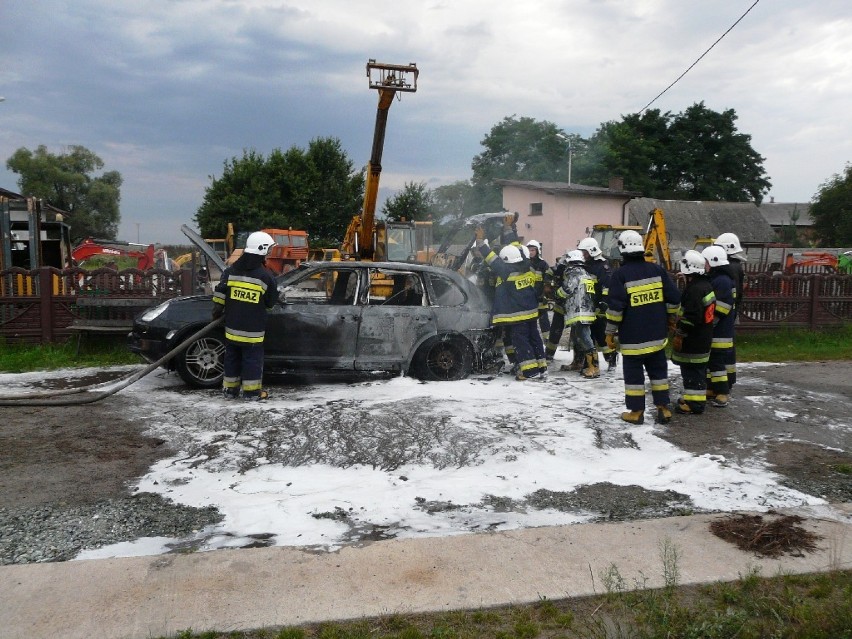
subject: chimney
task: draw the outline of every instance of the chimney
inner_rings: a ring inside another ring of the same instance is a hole
[[[624,191],[624,182],[623,177],[609,177],[609,184],[608,188],[612,191]]]

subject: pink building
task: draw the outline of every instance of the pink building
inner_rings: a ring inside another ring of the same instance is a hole
[[[543,258],[551,264],[568,249],[573,249],[595,224],[608,224],[619,225],[627,223],[627,206],[631,199],[642,195],[637,192],[625,191],[621,178],[612,178],[609,188],[587,186],[562,182],[542,182],[518,180],[495,180],[503,189],[503,207],[506,211],[519,213],[518,234],[524,242],[535,239],[543,244]]]

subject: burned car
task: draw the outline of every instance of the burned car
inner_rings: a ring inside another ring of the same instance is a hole
[[[404,263],[337,261],[306,263],[276,279],[280,300],[269,312],[265,341],[265,372],[269,374],[376,371],[402,372],[426,380],[459,380],[473,372],[497,370],[502,366],[502,354],[494,348],[497,333],[490,323],[491,302],[484,291],[455,272],[439,267]],[[139,316],[129,337],[129,348],[154,363],[210,321],[212,306],[210,294],[171,299]],[[164,366],[176,370],[184,381],[195,388],[220,386],[223,374],[224,330],[219,330],[194,341]]]

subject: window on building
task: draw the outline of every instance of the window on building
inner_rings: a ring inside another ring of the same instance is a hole
[[[540,202],[530,203],[530,215],[534,216],[538,216],[543,215],[543,204]]]

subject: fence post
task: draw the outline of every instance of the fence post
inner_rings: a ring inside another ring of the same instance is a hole
[[[39,279],[40,318],[41,326],[41,339],[42,343],[48,343],[53,341],[54,334],[53,327],[53,296],[52,275],[50,267],[43,266],[38,269]]]
[[[818,300],[819,296],[820,282],[816,275],[811,275],[807,277],[810,281],[811,286],[810,305],[810,318],[809,325],[811,330],[817,330],[817,324]]]

